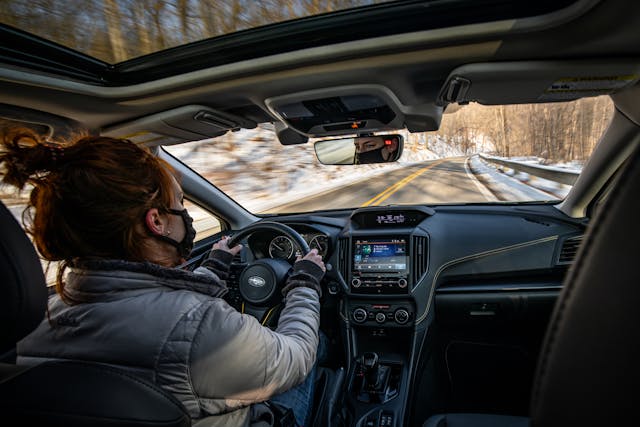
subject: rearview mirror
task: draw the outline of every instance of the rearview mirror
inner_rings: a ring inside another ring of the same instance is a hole
[[[364,164],[395,162],[400,158],[403,148],[403,136],[395,134],[393,135],[386,135],[337,139],[319,141],[314,144],[314,148],[318,159],[322,164],[329,165],[341,165]]]

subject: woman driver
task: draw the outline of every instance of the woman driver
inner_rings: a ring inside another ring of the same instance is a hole
[[[19,364],[35,364],[47,360],[82,360],[116,365],[154,382],[178,398],[194,420],[215,415],[225,425],[248,425],[266,415],[266,405],[252,405],[289,390],[273,400],[291,408],[299,424],[304,424],[309,412],[313,377],[309,375],[315,362],[318,343],[320,282],[325,270],[321,257],[314,250],[295,263],[294,272],[283,290],[286,302],[276,332],[264,327],[254,318],[237,312],[221,298],[226,292],[225,281],[233,255],[240,251],[240,245],[229,249],[226,238],[215,244],[209,258],[194,273],[173,268],[189,256],[195,235],[191,218],[182,204],[182,191],[169,166],[146,150],[126,140],[103,137],[85,137],[63,147],[42,140],[30,131],[22,129],[4,133],[0,147],[3,181],[22,189],[27,184],[33,186],[28,203],[32,219],[28,229],[41,255],[48,261],[61,261],[56,282],[57,295],[50,299],[47,319],[17,346]],[[296,404],[287,399],[291,393],[298,393]],[[62,276],[67,267],[71,269],[65,281]]]

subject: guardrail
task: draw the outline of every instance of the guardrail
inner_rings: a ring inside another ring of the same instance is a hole
[[[569,185],[573,185],[580,173],[560,168],[548,166],[538,165],[502,159],[484,155],[485,154],[479,154],[480,157],[486,161],[508,167],[517,171],[529,173],[529,174],[560,183]]]

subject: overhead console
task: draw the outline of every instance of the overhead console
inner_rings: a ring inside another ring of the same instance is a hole
[[[422,105],[418,107],[411,107],[403,105],[390,89],[377,85],[355,85],[351,86],[328,88],[266,99],[265,103],[270,112],[289,128],[306,137],[317,137],[395,130],[407,127],[411,132],[436,130],[440,122],[442,108],[434,105]]]

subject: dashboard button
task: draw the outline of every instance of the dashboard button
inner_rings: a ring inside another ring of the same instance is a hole
[[[362,308],[357,308],[352,312],[352,316],[355,322],[361,323],[363,322],[367,319],[368,315],[367,317],[368,314],[366,310]]]
[[[395,321],[399,324],[406,324],[408,321],[410,316],[407,310],[403,309],[400,309],[396,310],[394,315]]]
[[[358,288],[361,284],[361,280],[356,278],[355,277],[352,281],[352,286],[356,288]]]
[[[375,317],[376,322],[380,323],[384,323],[386,320],[386,315],[382,312],[378,312]]]

